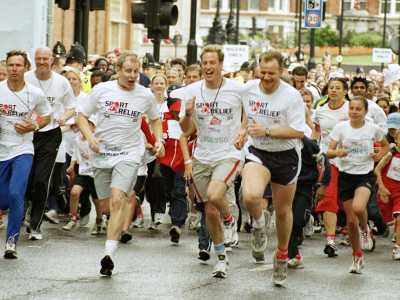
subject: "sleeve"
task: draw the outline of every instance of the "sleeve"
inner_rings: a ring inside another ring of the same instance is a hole
[[[38,114],[40,116],[48,116],[52,113],[52,109],[49,103],[46,99],[44,94],[43,93],[39,93],[41,94],[36,95],[35,100],[35,105],[33,109],[37,115]]]
[[[312,118],[313,123],[317,125],[320,125],[320,116],[319,118],[320,112],[320,108],[317,108],[314,112]]]
[[[382,108],[378,106],[378,105],[374,103],[376,105],[373,105],[373,116],[375,124],[382,128],[385,128],[387,119],[386,115]]]
[[[320,169],[324,171],[322,173],[321,171],[321,176],[320,183],[325,186],[329,185],[329,184],[331,177],[331,169],[329,160],[326,156],[326,154],[322,154],[324,158],[323,161],[323,167],[321,166],[322,168]]]
[[[148,107],[146,111],[145,112],[150,120],[155,120],[159,118],[159,113],[157,108],[156,101],[154,95],[150,92],[149,91],[148,100]]]
[[[154,136],[151,132],[149,126],[147,122],[144,118],[142,118],[141,127],[141,129],[144,134],[146,138],[147,142],[153,145],[155,144],[156,140]]]
[[[85,98],[85,101],[79,101],[76,106],[76,112],[79,113],[83,113],[85,116],[89,117],[94,114],[97,110],[97,105],[98,99],[101,94],[101,86],[97,85],[93,89],[91,93]]]
[[[68,81],[65,81],[65,93],[63,99],[64,106],[66,110],[69,109],[73,109],[75,106],[76,98],[70,85]]]
[[[375,133],[375,141],[379,141],[383,140],[386,135],[386,131],[382,128],[380,126],[376,126]]]
[[[341,131],[343,130],[341,124],[341,122],[334,127],[329,136],[329,139],[338,142],[341,140]]]
[[[295,102],[289,107],[287,115],[289,128],[290,127],[298,131],[304,132],[306,123],[305,120],[305,112],[304,103],[302,98],[299,92],[295,91],[295,92],[292,97],[295,97]]]

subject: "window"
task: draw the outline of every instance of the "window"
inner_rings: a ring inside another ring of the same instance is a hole
[[[349,0],[345,0],[344,3],[344,11],[350,11],[352,7],[351,8],[352,4],[351,6],[352,3],[351,2],[353,1]]]
[[[385,0],[381,0],[381,8],[380,10],[383,15],[386,12],[384,11],[385,5]],[[390,0],[387,0],[387,11],[386,11],[389,15],[390,11]]]
[[[252,10],[260,10],[260,0],[249,0],[249,9]]]
[[[201,9],[209,9],[210,4],[210,0],[202,0],[201,3]]]
[[[120,24],[118,23],[112,22],[111,27],[111,48],[119,48],[120,46]]]
[[[396,3],[395,10],[397,14],[400,14],[400,0],[396,0]]]

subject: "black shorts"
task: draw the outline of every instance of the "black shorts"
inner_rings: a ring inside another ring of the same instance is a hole
[[[95,187],[94,180],[92,177],[85,175],[80,175],[79,172],[79,166],[77,163],[75,166],[75,173],[76,175],[74,185],[79,185],[91,195],[93,199],[98,199],[98,196]]]
[[[339,197],[342,202],[353,199],[354,198],[355,190],[360,187],[365,187],[369,189],[372,194],[375,184],[376,180],[373,172],[366,174],[350,174],[343,172],[339,172],[339,177],[338,181],[339,189]]]
[[[301,156],[300,152],[295,149],[288,150],[276,152],[270,152],[258,149],[250,145],[249,149],[250,155],[246,159],[246,161],[252,161],[260,163],[264,166],[270,171],[271,175],[271,182],[276,183],[282,185],[286,185],[290,184],[295,183],[297,179],[300,172],[301,166]]]

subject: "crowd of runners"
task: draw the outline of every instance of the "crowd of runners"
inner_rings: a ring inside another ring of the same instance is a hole
[[[304,238],[322,230],[327,239],[320,252],[329,257],[338,256],[338,242],[351,246],[350,272],[360,274],[366,262],[364,253],[377,247],[374,236],[393,234],[394,249],[387,249],[388,256],[400,261],[400,112],[400,81],[375,70],[351,73],[330,64],[329,60],[309,70],[302,64],[289,64],[279,51],[265,52],[253,63],[245,63],[235,74],[223,71],[224,54],[219,46],[210,45],[203,48],[199,64],[188,65],[178,57],[160,65],[148,55],[142,58],[130,52],[111,51],[103,56],[90,55],[87,60],[80,46],[73,46],[66,57],[61,57],[48,48],[37,48],[31,62],[25,51],[11,50],[0,64],[0,227],[6,228],[5,259],[16,259],[20,232],[33,241],[43,239],[42,224],[45,220],[59,225],[62,230],[71,231],[88,224],[92,205],[96,216],[89,234],[106,236],[104,253],[100,262],[102,276],[112,276],[118,243],[129,243],[136,228],[144,228],[144,201],[150,204],[149,230],[157,230],[168,213],[171,224],[169,232],[171,244],[179,244],[185,225],[198,233],[198,260],[208,262],[213,248],[217,260],[212,276],[222,278],[228,275],[228,252],[239,245],[239,230],[251,233],[250,251],[255,263],[265,263],[265,253],[273,222],[276,233],[276,248],[273,258],[272,282],[276,285],[285,285],[289,268],[304,268],[303,257],[299,249]]]

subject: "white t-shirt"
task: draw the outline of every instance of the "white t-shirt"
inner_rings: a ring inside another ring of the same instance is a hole
[[[73,155],[71,159],[72,161],[76,161],[79,166],[79,175],[84,175],[92,177],[94,177],[94,172],[95,168],[93,166],[91,159],[91,153],[89,145],[87,141],[83,139],[81,134],[77,134],[73,142]]]
[[[248,123],[256,122],[267,128],[289,127],[300,132],[304,132],[306,127],[305,118],[305,105],[299,92],[289,84],[281,80],[278,89],[271,94],[265,94],[260,88],[260,80],[253,80],[246,83],[244,94],[244,105],[248,118]],[[262,137],[252,137],[252,144],[255,148],[271,152],[276,152],[289,150],[295,148],[301,149],[302,145],[301,139],[287,139],[273,138],[264,136]]]
[[[49,80],[40,80],[36,77],[34,69],[25,73],[25,80],[31,84],[42,90],[47,100],[51,106],[52,110],[52,115],[50,123],[39,131],[44,132],[59,127],[58,123],[54,120],[57,120],[64,114],[66,110],[74,108],[75,101],[75,97],[72,89],[68,80],[64,77],[53,71]]]
[[[182,102],[180,116],[182,118],[185,114],[185,102],[195,97],[195,110],[193,115],[193,119],[197,128],[197,141],[194,153],[194,158],[205,164],[214,162],[229,158],[234,158],[240,160],[244,159],[243,152],[234,148],[234,141],[241,126],[242,104],[242,88],[241,84],[234,80],[228,79],[224,79],[223,83],[219,90],[207,88],[204,80],[199,81],[185,87],[186,93],[185,97]]]
[[[72,156],[73,152],[73,147],[74,141],[77,135],[77,133],[73,131],[70,127],[70,126],[75,124],[75,120],[76,114],[75,116],[71,118],[66,122],[67,126],[69,126],[68,130],[64,131],[63,134],[63,142],[65,146],[65,152],[71,156]],[[75,98],[77,100],[74,104],[74,108],[76,109],[77,105],[83,101],[87,100],[87,94],[81,91],[79,95]]]
[[[331,109],[328,102],[326,104],[317,108],[314,114],[313,118],[313,122],[320,127],[321,134],[320,143],[320,148],[322,152],[326,153],[329,147],[330,139],[330,134],[333,129],[338,123],[343,121],[348,120],[348,112],[349,104],[346,100],[343,105],[336,109]],[[339,164],[338,158],[330,159],[330,163],[336,166]]]
[[[45,116],[49,116],[51,113],[51,108],[45,99],[43,92],[39,89],[28,83],[25,83],[25,87],[20,91],[14,93],[7,87],[7,81],[0,82],[0,161],[8,160],[23,154],[34,154],[33,139],[33,132],[22,134],[17,133],[14,127],[16,123],[20,122],[25,118],[30,118],[36,115]]]
[[[339,159],[339,171],[351,174],[367,174],[373,170],[374,166],[374,161],[370,155],[374,153],[374,142],[381,141],[385,136],[385,131],[375,124],[367,120],[362,128],[352,128],[349,121],[345,121],[341,122],[335,126],[330,135],[331,139],[338,142],[338,148],[343,148],[348,152],[347,156]]]
[[[386,124],[387,118],[385,113],[381,107],[373,101],[368,99],[368,111],[366,117],[367,120],[370,120],[377,125],[382,128],[386,128]]]
[[[95,133],[95,137],[99,140],[100,153],[93,153],[93,165],[97,168],[113,168],[118,162],[125,161],[132,161],[140,164],[144,155],[145,147],[141,132],[141,115],[145,113],[151,121],[159,118],[154,96],[149,90],[140,85],[136,84],[134,89],[130,91],[122,90],[117,81],[109,81],[96,85],[86,100],[78,104],[77,111],[89,117],[94,114],[97,122]]]

